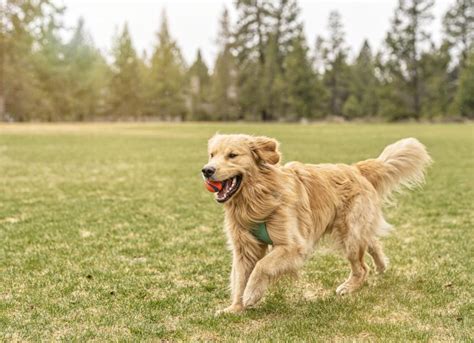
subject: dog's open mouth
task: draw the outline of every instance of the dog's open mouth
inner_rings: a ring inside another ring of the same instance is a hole
[[[223,186],[221,190],[220,191],[216,193],[216,200],[220,203],[226,202],[228,200],[236,193],[239,188],[241,184],[242,177],[241,175],[237,175],[233,177],[226,180],[222,181]]]

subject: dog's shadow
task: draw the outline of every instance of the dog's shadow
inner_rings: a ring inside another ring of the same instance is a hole
[[[291,281],[273,285],[263,300],[254,307],[246,309],[244,313],[238,314],[225,315],[217,319],[228,324],[235,323],[248,326],[250,331],[259,330],[254,325],[259,322],[269,330],[285,327],[291,331],[299,332],[303,331],[323,333],[328,328],[344,330],[349,326],[356,325],[356,321],[367,316],[373,308],[378,308],[384,305],[383,293],[389,291],[394,282],[394,274],[389,277],[383,276],[371,275],[368,283],[359,291],[349,295],[340,296],[335,293],[336,283],[329,285],[318,285],[310,290],[304,288],[307,283],[303,282],[303,289],[300,282]],[[322,326],[315,327],[319,322]]]

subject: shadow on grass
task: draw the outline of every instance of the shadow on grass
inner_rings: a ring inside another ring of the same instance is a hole
[[[408,338],[416,340],[430,338],[430,332],[421,326],[407,324],[410,318],[390,317],[393,312],[399,310],[404,314],[404,308],[410,307],[410,298],[406,291],[399,286],[403,285],[409,290],[417,289],[420,283],[419,279],[408,280],[392,272],[382,276],[370,274],[369,281],[359,292],[346,296],[337,296],[334,292],[308,300],[301,297],[293,297],[296,289],[294,284],[289,284],[282,288],[274,285],[270,292],[261,303],[241,314],[230,314],[214,317],[213,312],[206,311],[206,315],[190,322],[196,329],[214,333],[218,337],[231,337],[236,340],[249,338],[255,339],[272,337],[276,339],[291,338],[295,339],[312,337],[319,338],[341,339],[356,338],[364,339],[390,337]],[[423,322],[422,318],[417,318],[416,322]],[[403,305],[397,305],[401,300]]]

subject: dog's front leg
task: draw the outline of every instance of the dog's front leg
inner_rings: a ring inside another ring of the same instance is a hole
[[[258,260],[262,258],[265,253],[265,248],[258,246],[253,247],[252,251],[249,251],[249,246],[247,246],[245,250],[238,247],[234,247],[233,252],[233,261],[230,282],[231,280],[231,296],[232,304],[228,307],[217,312],[216,314],[229,313],[236,313],[240,312],[244,309],[242,297],[248,280]]]
[[[300,248],[296,246],[276,246],[272,251],[258,262],[257,263],[250,276],[243,295],[243,304],[244,308],[256,304],[261,299],[271,280],[285,273],[291,272],[295,271],[302,266],[305,259],[305,256]]]

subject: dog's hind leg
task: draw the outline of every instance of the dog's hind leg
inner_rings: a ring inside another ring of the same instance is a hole
[[[293,272],[300,268],[303,264],[305,259],[305,255],[299,247],[277,246],[272,249],[272,251],[257,263],[251,274],[244,292],[243,300],[244,308],[256,304],[261,299],[269,284],[273,279],[285,273]]]
[[[351,293],[360,288],[363,284],[367,275],[368,269],[364,261],[364,257],[366,248],[361,245],[355,248],[346,250],[346,255],[350,262],[351,266],[351,273],[348,279],[337,288],[336,291],[337,294],[342,295]]]
[[[380,241],[376,238],[374,238],[370,243],[368,248],[368,252],[371,256],[375,264],[377,273],[381,273],[385,272],[388,263],[388,259],[383,252],[382,247]]]

